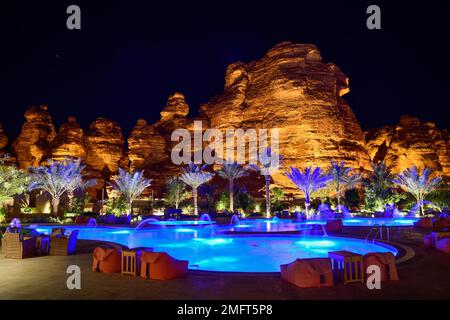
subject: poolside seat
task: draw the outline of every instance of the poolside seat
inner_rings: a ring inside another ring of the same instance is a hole
[[[342,232],[343,228],[343,224],[341,219],[337,219],[335,220],[327,220],[325,227],[326,231],[329,232]]]
[[[444,238],[442,239],[437,241],[436,244],[435,248],[442,252],[448,254],[450,253],[450,238]]]
[[[86,224],[90,218],[90,217],[82,215],[78,215],[75,219],[75,224]]]
[[[280,266],[281,274],[281,278],[301,288],[314,287],[318,287],[333,286],[333,275],[331,265],[331,260],[328,258],[312,258],[310,259],[298,259],[288,264],[284,264]]]
[[[76,249],[77,239],[79,231],[80,230],[74,230],[72,231],[71,231],[69,236],[67,236],[51,237],[50,244],[50,255],[71,255],[75,253]]]
[[[93,257],[92,270],[95,272],[112,273],[116,273],[121,272],[121,254],[118,249],[112,248],[96,247],[93,252]]]
[[[1,239],[2,247],[2,252],[5,258],[18,259],[22,259],[37,256],[37,241],[36,237],[31,237],[27,239],[22,238],[19,233],[5,233]]]
[[[433,245],[433,239],[431,234],[424,235],[424,239],[423,237],[424,242],[424,246],[427,247],[432,247]]]
[[[422,218],[415,222],[414,225],[415,227],[422,228],[432,228],[433,226],[433,220],[430,218]]]
[[[101,219],[103,223],[108,224],[115,224],[116,222],[116,217],[112,214],[109,214],[101,216]]]
[[[54,237],[64,237],[65,233],[65,228],[52,228],[52,230],[49,236],[53,238]]]
[[[143,251],[141,255],[141,277],[148,279],[148,278],[156,280],[168,280],[176,278],[185,274],[188,270],[188,261],[182,260],[178,260],[172,257],[164,252],[147,252]]]
[[[375,265],[379,267],[381,272],[381,282],[390,281],[395,281],[399,280],[395,262],[395,256],[390,252],[379,253],[375,252],[373,253],[369,253],[364,256],[364,268],[367,273],[367,268],[371,265]]]

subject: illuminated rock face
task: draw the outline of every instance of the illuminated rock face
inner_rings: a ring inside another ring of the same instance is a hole
[[[17,161],[20,168],[25,169],[31,166],[38,166],[45,157],[49,155],[49,146],[56,136],[56,132],[46,105],[42,105],[38,107],[33,107],[25,112],[26,121],[18,138],[14,141],[13,146],[14,151],[17,157]]]
[[[0,156],[1,156],[5,153],[4,150],[8,143],[8,137],[5,135],[2,124],[1,126],[0,124]]]
[[[194,119],[187,118],[189,111],[189,107],[185,100],[184,94],[176,93],[169,97],[166,105],[160,113],[161,119],[150,126],[145,120],[139,119],[128,140],[128,156],[130,160],[130,166],[132,170],[145,170],[145,175],[153,179],[152,188],[158,194],[165,190],[164,184],[167,180],[180,172],[180,167],[172,163],[171,156],[172,147],[179,142],[171,142],[171,136],[172,132],[177,129],[187,129],[193,132],[193,123]],[[203,124],[207,127],[209,122],[204,119]]]
[[[380,129],[376,129],[366,132],[366,145],[370,158],[375,162],[384,160],[393,170],[396,174],[414,165],[421,167],[428,167],[432,168],[439,174],[450,176],[450,138],[447,130],[439,130],[434,123],[428,122],[422,122],[416,118],[408,116],[401,116],[400,123],[396,126],[388,126]]]
[[[169,161],[169,156],[166,151],[166,139],[156,129],[154,125],[148,125],[146,121],[140,118],[129,136],[128,141],[130,165],[133,170],[138,169],[143,169]]]
[[[86,164],[89,175],[101,180],[100,187],[119,167],[144,170],[147,177],[153,178],[152,188],[158,195],[165,190],[164,185],[166,180],[180,172],[180,167],[173,164],[170,157],[172,148],[179,141],[171,142],[171,134],[176,129],[187,129],[192,133],[194,120],[202,120],[203,130],[210,128],[272,129],[277,127],[280,131],[280,152],[284,158],[282,171],[293,165],[302,168],[308,165],[320,166],[325,169],[329,167],[331,159],[343,161],[357,169],[370,170],[370,161],[384,160],[398,172],[412,165],[432,167],[446,176],[450,176],[450,140],[447,131],[437,129],[433,123],[421,123],[417,118],[403,117],[398,125],[362,132],[359,124],[349,106],[341,97],[349,91],[347,78],[334,64],[322,62],[319,51],[312,45],[291,44],[285,42],[274,47],[260,60],[245,64],[240,62],[230,65],[226,71],[224,92],[200,107],[200,116],[195,119],[188,117],[189,107],[182,93],[173,94],[162,109],[160,121],[150,124],[140,118],[128,139],[128,150],[125,150],[125,141],[118,123],[99,117],[85,132],[72,117],[56,132],[46,106],[34,107],[25,112],[26,121],[20,135],[12,145],[21,168],[39,165],[48,157],[60,160],[66,156],[81,157]],[[290,181],[280,171],[273,176],[274,183],[291,191],[296,190]],[[258,174],[241,181],[252,191],[259,190],[264,183]],[[0,128],[0,150],[4,149],[8,141]],[[213,183],[224,181],[216,178]]]
[[[290,166],[303,167],[310,165],[329,167],[330,159],[345,160],[347,164],[355,168],[369,169],[369,160],[364,145],[364,136],[359,124],[347,103],[343,100],[342,95],[348,92],[348,79],[335,64],[322,62],[320,54],[316,47],[312,45],[293,44],[286,42],[274,47],[260,60],[245,64],[239,62],[229,66],[226,73],[224,93],[214,98],[201,108],[201,112],[209,119],[212,127],[223,129],[231,127],[247,129],[252,128],[280,128],[280,153],[284,156],[283,170]],[[280,172],[273,177],[275,182],[284,187],[294,188],[292,183]]]
[[[127,162],[125,158],[124,147],[124,138],[120,126],[114,121],[103,118],[99,118],[91,124],[85,140],[86,146],[86,155],[85,160],[90,169],[101,171],[105,174],[117,172],[119,167],[127,166]]]
[[[77,122],[76,117],[69,117],[67,123],[64,123],[60,128],[57,136],[52,142],[50,146],[51,153],[51,157],[56,160],[61,160],[67,157],[81,158],[84,159],[86,154],[84,136],[84,131]]]

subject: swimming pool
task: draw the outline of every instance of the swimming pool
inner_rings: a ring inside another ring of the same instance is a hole
[[[315,225],[325,225],[327,220],[314,220],[300,221],[289,219],[274,219],[248,219],[242,220],[238,223],[228,227],[228,231],[237,232],[278,232],[299,231],[308,230],[308,226]],[[418,218],[367,218],[348,218],[342,219],[343,225],[349,227],[368,227],[376,225],[384,225],[390,227],[400,227],[413,226],[416,221],[418,221]]]
[[[383,244],[368,242],[358,239],[334,237],[291,235],[264,235],[260,236],[252,235],[214,235],[210,227],[198,228],[190,228],[186,227],[149,229],[135,231],[129,228],[99,227],[88,227],[68,226],[65,230],[79,229],[79,239],[107,241],[118,243],[132,248],[139,247],[150,247],[157,251],[164,251],[178,259],[189,260],[189,269],[198,270],[233,272],[279,272],[279,266],[299,258],[327,257],[328,251],[347,250],[363,254],[370,252],[391,252],[397,256],[397,251],[394,247]],[[54,226],[39,226],[35,227],[38,232],[49,234]]]

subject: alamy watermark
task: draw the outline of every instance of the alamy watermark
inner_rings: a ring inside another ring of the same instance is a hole
[[[66,285],[69,290],[73,290],[75,289],[80,290],[81,288],[81,270],[79,266],[77,265],[69,265],[66,270],[66,273],[71,275],[67,277],[66,284]]]

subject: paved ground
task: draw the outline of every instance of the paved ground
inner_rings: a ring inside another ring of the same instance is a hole
[[[92,242],[78,241],[81,253],[70,257],[49,256],[18,260],[0,258],[0,299],[268,299],[272,300],[281,299],[450,299],[450,256],[431,249],[425,249],[422,244],[422,235],[417,231],[404,231],[391,233],[391,239],[407,245],[415,251],[415,257],[397,266],[401,281],[383,284],[382,290],[369,290],[363,285],[355,284],[346,286],[338,284],[330,288],[310,289],[301,289],[281,280],[279,274],[252,275],[198,272],[192,271],[182,278],[169,281],[160,281],[146,280],[136,277],[95,273],[91,271],[91,260]],[[66,286],[66,267],[72,264],[80,265],[82,272],[82,290],[68,290]],[[368,232],[347,228],[345,233],[362,234]]]

